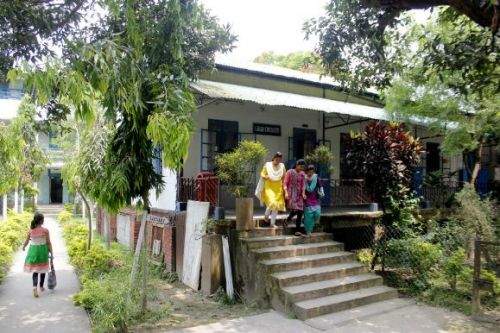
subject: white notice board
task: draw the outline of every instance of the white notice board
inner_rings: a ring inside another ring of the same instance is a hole
[[[185,235],[182,282],[187,285],[196,290],[198,289],[200,276],[201,266],[202,247],[203,225],[204,221],[208,218],[209,208],[209,202],[188,201],[187,207],[185,231]]]

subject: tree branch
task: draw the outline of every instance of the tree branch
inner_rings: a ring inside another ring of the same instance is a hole
[[[362,3],[364,7],[371,8],[392,9],[402,11],[407,11],[415,9],[425,9],[440,6],[451,6],[459,12],[467,16],[472,20],[481,26],[490,28],[494,34],[498,32],[499,18],[500,14],[496,14],[500,11],[498,0],[494,6],[490,6],[483,1],[479,0],[468,1],[460,0],[405,0],[401,1],[393,0],[363,0]]]

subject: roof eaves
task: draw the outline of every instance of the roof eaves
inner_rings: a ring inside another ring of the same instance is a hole
[[[233,65],[216,63],[216,70],[222,70],[229,71],[239,73],[250,74],[277,80],[284,80],[288,81],[321,88],[329,89],[349,94],[348,90],[336,84],[325,82],[319,82],[291,76],[289,76],[282,74],[272,73],[260,70],[245,68]],[[355,94],[354,96],[363,98],[364,97],[370,100],[379,102],[380,95],[375,93],[369,92],[365,92],[361,94]]]

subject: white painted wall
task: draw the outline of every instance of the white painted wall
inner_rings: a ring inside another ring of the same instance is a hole
[[[284,155],[284,161],[288,161],[288,143],[289,137],[293,136],[293,128],[303,128],[304,123],[310,129],[316,129],[317,139],[322,139],[322,112],[283,107],[263,106],[250,102],[221,101],[207,105],[194,114],[196,129],[192,136],[189,152],[189,157],[184,166],[184,177],[193,177],[200,171],[201,129],[208,129],[208,119],[239,121],[239,132],[252,132],[254,122],[281,125],[282,136],[275,136],[257,135],[257,140],[263,143],[269,151],[266,161],[277,151],[281,151]],[[325,139],[330,140],[334,157],[334,169],[333,178],[339,178],[340,156],[340,135],[351,131],[362,131],[369,121],[326,130]],[[447,157],[450,169],[454,170],[462,168],[461,157]],[[428,137],[434,135],[426,129],[419,126],[416,131],[412,129],[412,133],[419,137]],[[335,126],[343,122],[330,113],[327,117],[326,126]],[[430,138],[423,141],[425,147],[425,142],[441,142],[442,138]]]
[[[165,184],[163,191],[157,195],[155,190],[151,190],[149,196],[152,208],[157,208],[167,210],[175,210],[176,202],[177,180],[177,176],[176,172],[163,168],[163,180]]]
[[[131,246],[130,245],[130,226],[131,224],[129,215],[121,214],[121,213],[117,215],[117,241],[121,244],[127,247]]]

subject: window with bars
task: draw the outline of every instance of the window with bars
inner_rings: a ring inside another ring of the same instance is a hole
[[[162,148],[158,145],[153,149],[152,162],[156,174],[157,174],[161,176],[162,174],[163,167],[162,166]]]

